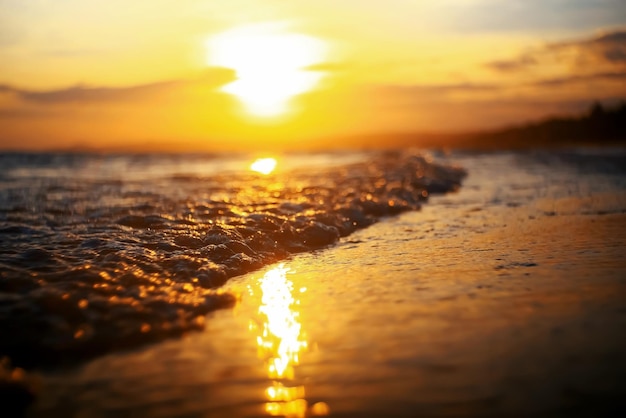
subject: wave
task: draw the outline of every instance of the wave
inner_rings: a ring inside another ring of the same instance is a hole
[[[212,169],[182,171],[186,156],[175,160],[175,171],[169,158],[167,168],[162,159],[117,156],[103,162],[103,156],[74,156],[68,160],[38,157],[25,160],[8,155],[1,158],[12,159],[0,175],[0,335],[11,337],[0,339],[0,355],[9,355],[16,364],[27,366],[57,365],[203,328],[205,315],[210,311],[233,305],[237,298],[218,289],[228,279],[301,252],[322,248],[387,216],[418,208],[432,194],[452,191],[459,187],[465,174],[463,169],[436,164],[422,156],[403,152],[374,153],[348,163],[343,154],[340,164],[293,165],[291,170],[267,176],[232,170],[215,169],[218,159],[200,160],[188,157],[197,166],[214,164]],[[136,171],[130,161],[142,167]],[[46,163],[37,166],[38,158]]]

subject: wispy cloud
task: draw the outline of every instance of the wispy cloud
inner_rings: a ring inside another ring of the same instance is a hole
[[[452,92],[476,92],[493,91],[499,88],[498,84],[472,83],[456,83],[452,84],[444,84],[422,85],[411,86],[411,89],[417,93],[436,93],[434,94]]]
[[[583,83],[602,82],[626,81],[626,71],[615,71],[613,72],[603,72],[581,75],[574,75],[559,77],[552,77],[535,79],[531,81],[506,83],[506,82],[486,84],[472,83],[443,84],[431,85],[409,85],[377,86],[378,92],[397,97],[413,97],[422,101],[435,100],[439,101],[448,97],[461,94],[466,98],[471,99],[473,95],[492,94],[495,102],[501,101],[503,93],[511,93],[529,87],[543,87],[542,94],[546,95],[550,92],[549,88],[561,88]],[[621,91],[612,91],[612,94],[626,94],[626,88]],[[604,92],[598,91],[599,96]],[[521,96],[518,100],[522,100]]]
[[[521,71],[533,65],[537,64],[537,59],[532,56],[533,55],[525,54],[517,58],[512,60],[497,60],[486,63],[485,66],[490,69],[495,70],[499,72],[516,72]]]
[[[444,101],[451,97],[460,95],[467,96],[486,94],[498,92],[502,87],[497,84],[471,83],[453,83],[449,84],[431,84],[403,85],[390,85],[374,86],[370,91],[378,97],[385,97],[394,99],[406,103],[407,99],[411,102],[437,102]]]
[[[578,75],[566,77],[543,79],[527,84],[534,86],[563,86],[577,83],[595,81],[610,81],[614,80],[618,81],[622,80],[626,81],[626,72],[601,72],[603,73],[598,73],[583,75]]]
[[[233,70],[222,68],[213,68],[206,71],[202,77],[196,79],[182,80],[171,80],[125,87],[100,87],[80,85],[54,90],[29,90],[7,85],[0,85],[0,93],[11,94],[24,101],[33,103],[46,104],[125,101],[144,100],[165,93],[194,86],[201,86],[207,88],[215,88],[234,80],[236,75]]]
[[[626,64],[626,30],[607,33],[589,40],[566,42],[558,44],[553,44],[548,47],[552,50],[557,51],[570,48],[576,49],[582,56],[589,55],[599,60],[619,65]]]
[[[567,65],[571,70],[583,72],[600,68],[626,68],[626,30],[618,30],[588,39],[572,40],[556,43],[549,43],[542,47],[529,50],[510,60],[496,60],[485,63],[485,67],[498,72],[517,72],[540,67],[549,61]]]

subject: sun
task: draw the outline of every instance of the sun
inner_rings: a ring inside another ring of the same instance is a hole
[[[289,110],[289,102],[294,96],[312,90],[320,81],[324,74],[320,72],[307,70],[313,65],[323,61],[325,53],[325,44],[319,39],[303,34],[287,32],[283,26],[274,24],[257,24],[235,28],[212,37],[207,42],[207,61],[208,65],[226,67],[235,70],[237,79],[223,87],[222,90],[235,96],[242,102],[250,113],[261,116],[274,116],[283,114]]]

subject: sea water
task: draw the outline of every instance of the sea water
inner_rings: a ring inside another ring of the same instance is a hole
[[[626,153],[622,150],[581,150],[550,152],[448,153],[348,153],[284,156],[287,169],[267,177],[248,172],[249,157],[226,159],[207,156],[69,156],[82,162],[66,170],[66,176],[30,168],[5,172],[4,195],[22,193],[21,206],[3,211],[6,233],[2,246],[4,317],[3,348],[42,375],[30,416],[320,416],[465,416],[488,415],[581,416],[619,412],[623,391],[626,316],[624,312],[626,224]],[[69,181],[89,196],[64,192],[47,202],[40,190]],[[75,239],[63,246],[61,230]],[[41,261],[28,251],[44,249]],[[84,274],[85,263],[98,274]],[[79,360],[110,352],[88,362]],[[96,238],[97,245],[79,245]],[[110,170],[107,163],[126,168]]]

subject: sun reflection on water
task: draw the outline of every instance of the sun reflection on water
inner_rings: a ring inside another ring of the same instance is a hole
[[[250,166],[250,170],[266,175],[270,174],[275,168],[277,164],[276,159],[272,158],[259,158],[254,161]]]
[[[287,278],[287,274],[291,271],[282,264],[267,272],[259,282],[260,289],[262,293],[261,304],[259,308],[260,326],[251,321],[251,330],[258,330],[257,341],[259,357],[265,361],[268,376],[272,381],[272,385],[266,389],[265,394],[268,401],[265,405],[265,411],[271,416],[300,417],[307,416],[308,404],[305,398],[305,388],[301,385],[292,385],[295,377],[294,366],[298,365],[300,360],[300,354],[307,349],[308,343],[302,330],[302,326],[299,320],[299,312],[294,308],[300,303],[293,295],[293,282]],[[327,415],[328,409],[326,404],[323,409],[317,403],[308,411],[313,415]],[[300,292],[307,291],[303,287]]]

